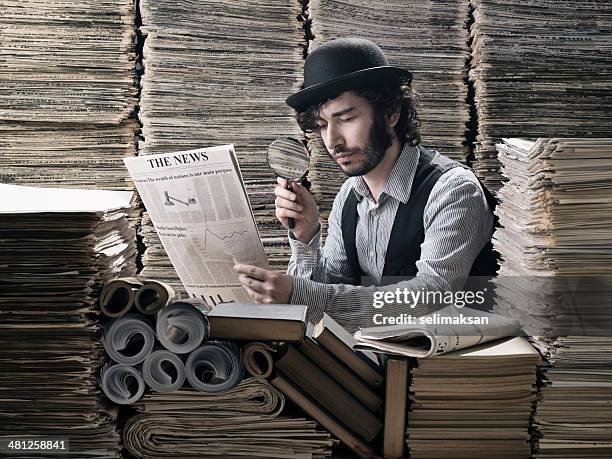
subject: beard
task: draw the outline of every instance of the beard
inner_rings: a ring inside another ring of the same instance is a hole
[[[342,148],[335,150],[335,154],[345,153],[358,154],[362,152],[365,156],[365,161],[352,167],[350,166],[346,167],[340,166],[344,173],[349,177],[356,176],[361,176],[366,174],[373,170],[383,159],[387,150],[392,144],[392,138],[388,131],[385,118],[376,114],[372,125],[369,131],[367,144],[364,149],[358,148],[356,149]]]

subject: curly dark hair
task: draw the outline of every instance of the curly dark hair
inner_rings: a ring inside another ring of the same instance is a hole
[[[383,119],[400,110],[400,117],[394,128],[397,137],[400,143],[407,142],[412,145],[418,145],[421,141],[420,130],[420,121],[416,109],[419,104],[417,94],[406,84],[391,85],[377,88],[358,89],[354,90],[358,95],[367,99],[373,106],[375,117]],[[337,94],[332,97],[310,106],[304,111],[296,113],[297,122],[303,131],[309,133],[319,133],[317,121],[321,107],[329,100],[333,99],[341,94]]]

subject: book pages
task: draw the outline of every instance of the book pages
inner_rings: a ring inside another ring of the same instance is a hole
[[[539,354],[524,337],[516,337],[495,341],[429,358],[418,359],[411,369],[410,396],[412,403],[408,414],[407,441],[410,457],[419,458],[449,457],[466,458],[516,458],[529,459],[531,450],[529,429],[529,421],[536,398],[536,370],[541,361]]]

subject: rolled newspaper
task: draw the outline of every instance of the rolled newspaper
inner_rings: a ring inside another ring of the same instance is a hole
[[[155,344],[155,333],[148,319],[137,314],[132,313],[114,320],[105,326],[104,330],[103,343],[105,350],[112,360],[118,363],[130,365],[134,365],[144,361],[147,356],[151,353]]]
[[[179,356],[165,349],[159,349],[152,352],[144,361],[142,367],[142,375],[144,380],[153,391],[163,393],[169,393],[175,391],[183,386],[186,378],[185,367],[183,362]]]
[[[101,371],[101,387],[105,395],[112,401],[118,404],[126,405],[131,404],[139,400],[142,396],[146,387],[142,376],[138,369],[129,365],[122,364],[106,365]]]
[[[208,321],[203,313],[192,303],[188,301],[179,300],[171,304],[159,312],[157,316],[156,331],[158,339],[165,348],[177,354],[185,354],[190,352],[197,348],[200,344],[208,338],[209,334],[209,326]]]
[[[269,344],[258,342],[252,342],[245,346],[243,353],[243,357],[244,365],[248,373],[252,376],[259,379],[266,379],[271,376],[273,369],[273,359],[272,354],[277,350]]]
[[[136,308],[142,313],[146,315],[153,315],[179,297],[171,286],[160,281],[147,279],[143,281],[143,285],[136,291],[135,302]]]
[[[238,384],[242,380],[244,373],[240,349],[236,344],[231,343],[211,341],[203,344],[189,355],[185,365],[187,379],[192,387],[197,390],[211,393],[224,391],[232,388]]]
[[[144,285],[140,279],[133,277],[118,278],[105,283],[101,289],[100,298],[100,307],[103,314],[111,318],[116,318],[124,316],[131,309],[134,304],[137,290]]]

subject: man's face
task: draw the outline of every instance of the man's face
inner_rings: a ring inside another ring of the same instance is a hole
[[[348,176],[354,176],[365,175],[376,167],[382,160],[392,141],[387,123],[384,118],[376,115],[373,107],[368,100],[358,95],[353,91],[347,91],[322,105],[317,122],[322,140],[329,154]]]

